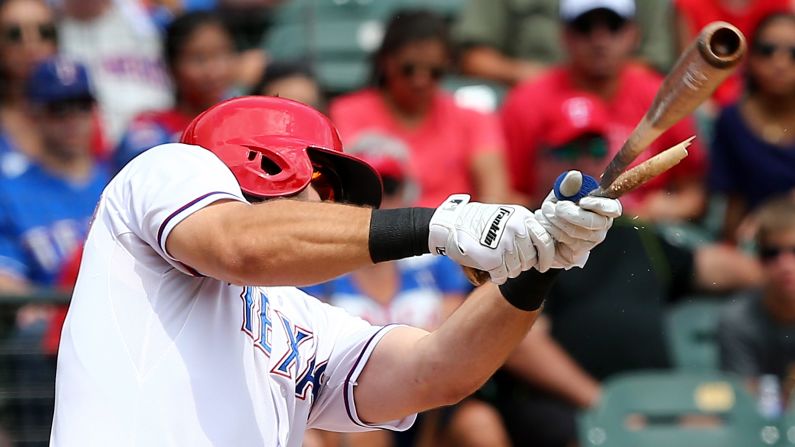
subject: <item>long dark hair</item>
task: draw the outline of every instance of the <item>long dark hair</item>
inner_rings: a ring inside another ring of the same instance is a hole
[[[767,27],[780,20],[789,20],[795,26],[795,14],[790,12],[776,12],[768,15],[761,19],[756,26],[750,37],[749,43],[750,45],[750,51],[755,51],[755,46],[759,44],[760,37]],[[746,94],[754,94],[759,90],[759,86],[756,80],[754,79],[750,69],[746,66],[744,74],[746,90]]]
[[[232,34],[222,19],[219,15],[209,11],[192,11],[179,16],[172,21],[165,30],[165,35],[163,49],[163,57],[170,71],[173,73],[174,67],[183,49],[193,36],[196,30],[206,25],[210,25],[215,26],[223,30],[229,37],[232,41]]]
[[[452,57],[452,46],[447,24],[441,16],[431,11],[423,9],[404,9],[396,12],[388,22],[381,45],[377,51],[372,55],[370,81],[373,86],[383,86],[385,82],[382,68],[385,59],[409,44],[420,41],[429,40],[437,40],[445,46],[448,57]]]

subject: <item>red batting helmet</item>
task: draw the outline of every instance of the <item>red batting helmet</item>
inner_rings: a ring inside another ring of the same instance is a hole
[[[308,186],[317,176],[318,169],[331,170],[335,175],[335,201],[379,207],[383,188],[379,176],[367,163],[342,152],[342,145],[336,129],[327,117],[307,105],[283,98],[262,96],[247,96],[227,100],[208,109],[193,120],[182,134],[181,142],[200,146],[211,151],[229,167],[246,195],[264,199],[297,194]]]

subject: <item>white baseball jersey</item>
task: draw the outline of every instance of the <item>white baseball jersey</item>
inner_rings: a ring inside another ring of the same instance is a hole
[[[86,245],[80,273],[61,338],[56,381],[56,405],[51,442],[52,446],[299,446],[307,426],[338,431],[357,431],[380,427],[404,431],[412,424],[415,416],[370,427],[358,418],[352,394],[358,377],[379,339],[394,326],[376,327],[289,287],[241,287],[201,275],[168,254],[165,248],[170,231],[190,214],[220,199],[245,201],[233,175],[213,153],[195,146],[168,144],[151,149],[133,160],[108,184],[97,207]]]

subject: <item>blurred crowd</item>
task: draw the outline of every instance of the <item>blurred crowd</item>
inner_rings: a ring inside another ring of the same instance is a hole
[[[670,128],[640,157],[640,161],[695,135],[688,157],[670,171],[622,198],[625,212],[584,268],[562,272],[539,324],[481,392],[456,406],[424,414],[408,433],[375,432],[344,436],[319,432],[307,432],[306,446],[576,446],[578,412],[598,404],[605,380],[628,371],[674,368],[665,316],[672,306],[700,299],[721,301],[715,337],[719,368],[747,379],[752,391],[760,378],[777,382],[783,412],[795,383],[795,15],[791,0],[474,0],[412,2],[397,0],[1,0],[0,15],[0,292],[8,296],[31,295],[43,290],[69,290],[74,283],[93,208],[108,180],[132,158],[156,145],[177,141],[186,124],[212,104],[239,95],[277,95],[310,104],[331,116],[348,151],[369,161],[384,178],[384,207],[437,206],[451,193],[470,193],[477,201],[518,203],[537,209],[560,173],[573,168],[597,177],[648,109],[666,73],[705,25],[718,19],[732,23],[745,34],[749,51],[741,66],[695,113]],[[307,289],[314,295],[376,324],[405,323],[431,329],[450,315],[472,287],[448,258],[430,256],[380,264]],[[50,378],[66,307],[32,302],[18,308],[5,342],[40,349],[43,355],[13,359],[12,383]],[[301,51],[280,51],[274,37],[291,26],[308,42]],[[350,53],[339,61],[326,61],[344,30],[355,32]],[[21,424],[47,422],[47,408],[22,408]]]

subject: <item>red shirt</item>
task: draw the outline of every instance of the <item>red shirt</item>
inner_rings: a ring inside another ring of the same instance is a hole
[[[578,94],[565,67],[558,67],[535,79],[520,84],[510,91],[503,107],[501,116],[507,144],[509,171],[514,189],[529,195],[539,203],[551,189],[555,177],[564,170],[574,168],[571,162],[554,158],[544,150],[549,147],[545,140],[553,126],[549,120],[560,116],[551,108],[560,106],[561,98],[568,98]],[[608,155],[602,158],[594,159],[583,157],[576,167],[597,178],[647,111],[662,81],[659,75],[638,65],[629,65],[621,72],[617,91],[612,101],[601,100],[609,118],[607,125]],[[683,177],[702,176],[704,169],[704,156],[697,139],[689,149],[689,155],[678,165],[622,199],[626,209],[631,209],[648,191],[663,188],[674,179]],[[685,118],[659,137],[650,148],[639,156],[634,165],[696,134],[694,123],[691,118]],[[582,160],[589,160],[585,166]]]
[[[715,21],[725,21],[735,25],[745,36],[749,40],[759,21],[769,14],[777,12],[791,12],[791,0],[751,0],[744,10],[739,11],[726,8],[721,0],[674,0],[674,5],[678,14],[684,18],[690,27],[690,31],[693,36],[697,35],[705,25]],[[720,104],[725,105],[735,101],[740,96],[742,89],[742,79],[738,72],[723,83],[715,93],[715,98]]]
[[[406,128],[394,118],[376,89],[366,89],[337,98],[330,105],[330,116],[338,129],[345,147],[355,145],[358,139],[366,135],[379,134],[403,141],[409,153],[409,165],[412,178],[418,183],[420,190],[417,206],[438,207],[451,193],[475,193],[471,169],[475,156],[488,152],[503,152],[504,143],[497,118],[493,115],[486,114],[458,106],[451,95],[441,91],[434,99],[430,111],[422,123],[414,129]]]

